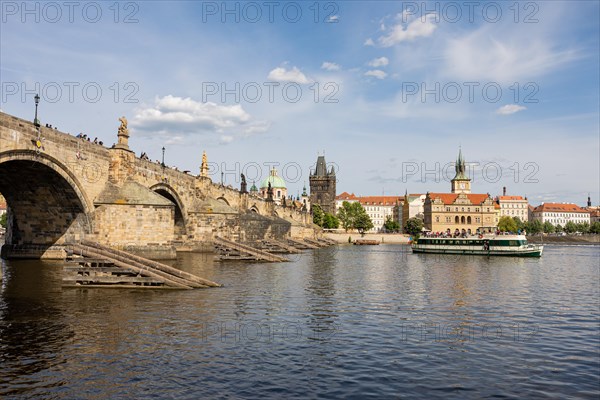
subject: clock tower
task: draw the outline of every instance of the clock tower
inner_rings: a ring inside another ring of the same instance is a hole
[[[463,158],[461,149],[459,149],[459,153],[458,158],[456,162],[455,169],[456,173],[455,177],[451,180],[451,193],[471,193],[471,181],[466,174],[465,162]]]

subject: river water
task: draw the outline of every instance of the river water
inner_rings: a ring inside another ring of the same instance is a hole
[[[176,266],[220,283],[225,287],[190,291],[99,289],[61,289],[61,263],[34,261],[2,261],[3,280],[0,295],[0,397],[5,398],[422,398],[598,398],[600,394],[600,246],[546,246],[542,259],[415,255],[402,245],[345,246],[306,251],[288,263],[263,264],[219,263],[203,254],[180,253]]]

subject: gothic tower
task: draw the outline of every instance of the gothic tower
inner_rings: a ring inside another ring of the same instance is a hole
[[[319,204],[325,213],[335,214],[336,179],[334,167],[332,166],[328,172],[324,156],[318,156],[315,170],[309,175],[310,197],[310,202],[312,205]]]
[[[456,173],[455,177],[451,180],[451,193],[471,193],[471,181],[466,174],[466,169],[465,162],[463,158],[461,149],[459,149],[459,153],[458,158],[456,162],[455,169]]]

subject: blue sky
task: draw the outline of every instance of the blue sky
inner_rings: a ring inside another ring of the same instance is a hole
[[[250,181],[266,177],[269,165],[277,164],[293,195],[308,181],[308,170],[322,151],[338,172],[338,190],[364,195],[389,195],[449,190],[452,167],[460,145],[472,172],[474,192],[499,194],[506,185],[509,194],[527,195],[533,205],[554,200],[584,204],[589,192],[595,205],[600,201],[600,165],[599,88],[600,9],[598,1],[478,2],[401,2],[397,1],[199,2],[185,1],[93,2],[6,2],[2,2],[0,69],[2,111],[27,119],[33,118],[33,92],[41,91],[40,119],[73,134],[84,132],[109,144],[115,142],[119,116],[128,116],[132,149],[159,160],[164,145],[166,163],[197,174],[203,149],[207,152],[217,182],[223,169],[226,183],[239,186],[238,172],[245,172]]]

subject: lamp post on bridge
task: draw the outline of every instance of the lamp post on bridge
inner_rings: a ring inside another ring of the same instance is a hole
[[[164,159],[165,152],[165,148],[163,145],[162,150],[162,160],[161,165],[164,169],[165,166]]]
[[[38,95],[37,93],[34,98],[35,104],[35,113],[34,122],[34,126],[39,127],[40,127],[40,123],[38,119],[38,106],[40,99],[39,93]]]

